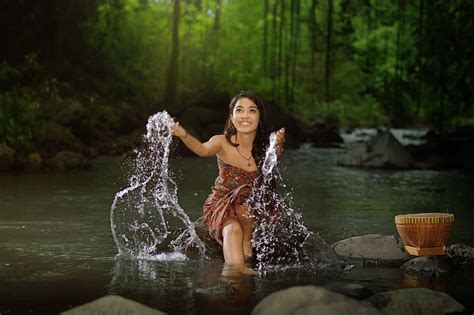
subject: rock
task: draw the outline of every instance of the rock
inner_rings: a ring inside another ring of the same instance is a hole
[[[207,228],[202,221],[202,217],[193,223],[195,228],[196,233],[201,240],[202,240],[206,247],[206,254],[210,257],[218,257],[223,258],[223,250],[221,245],[214,239],[209,235],[209,232]]]
[[[50,168],[59,170],[72,169],[82,169],[89,168],[91,165],[90,161],[86,157],[81,154],[76,152],[63,151],[55,155],[52,159],[50,159],[47,164]]]
[[[327,315],[334,314],[380,314],[378,310],[367,304],[317,286],[300,286],[293,287],[273,293],[263,299],[252,311],[251,315],[276,315],[297,314],[301,315],[310,314],[323,314]]]
[[[67,315],[104,315],[111,314],[123,315],[127,314],[134,315],[156,315],[167,314],[160,311],[131,300],[115,295],[109,295],[100,298],[89,303],[75,307],[60,314]]]
[[[335,283],[331,283],[324,286],[326,288],[330,290],[358,300],[361,300],[373,295],[373,292],[360,284],[356,283],[343,283],[337,282]]]
[[[449,268],[445,260],[445,256],[421,256],[423,257],[418,257],[411,260],[402,265],[401,269],[408,271],[430,275],[439,276],[445,274],[449,272]]]
[[[365,300],[383,312],[383,314],[394,315],[402,314],[407,315],[415,314],[418,315],[451,314],[461,313],[465,312],[465,307],[450,296],[444,293],[424,288],[411,288],[407,289],[400,289],[376,294]]]
[[[69,129],[54,122],[50,121],[45,123],[45,125],[41,132],[35,135],[35,141],[38,147],[42,153],[46,153],[46,156],[51,156],[61,151],[65,151],[82,152],[85,146]]]
[[[26,158],[22,165],[25,170],[30,171],[36,171],[41,169],[43,165],[43,160],[41,154],[37,152],[33,153],[30,153]]]
[[[234,294],[236,290],[229,284],[227,283],[219,283],[221,284],[212,285],[207,287],[195,289],[195,294],[199,294],[207,296],[215,299],[219,299],[227,298],[233,294]]]
[[[13,169],[13,168],[15,161],[15,157],[16,151],[5,144],[4,143],[0,143],[0,171],[7,171]]]
[[[313,143],[313,145],[317,147],[330,148],[339,148],[344,141],[343,140],[339,133],[339,130],[331,127],[325,124],[315,124],[310,127],[308,140]]]
[[[414,166],[414,161],[409,153],[392,134],[389,130],[388,132],[378,131],[380,132],[365,143],[359,143],[352,146],[338,163],[344,166],[368,167],[383,168],[408,168]]]
[[[463,244],[453,244],[447,248],[446,255],[450,263],[458,267],[466,269],[474,269],[474,248]]]
[[[332,245],[336,254],[343,257],[358,260],[363,264],[370,263],[388,265],[398,265],[411,258],[412,257],[404,252],[403,244],[399,239],[394,236],[386,236],[379,234],[368,234],[370,235],[357,236],[336,242]]]

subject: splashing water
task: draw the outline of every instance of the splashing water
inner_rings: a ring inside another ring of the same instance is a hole
[[[311,260],[310,253],[307,253],[306,249],[315,250],[320,250],[326,246],[325,242],[316,234],[312,232],[303,224],[301,214],[295,211],[292,206],[291,194],[287,194],[283,196],[276,191],[276,179],[282,179],[277,169],[276,140],[276,136],[274,133],[270,135],[270,142],[262,167],[262,171],[261,178],[253,185],[247,205],[252,209],[252,214],[255,221],[252,243],[256,254],[257,266],[259,270],[265,269],[284,264],[299,264]]]
[[[147,125],[147,132],[144,137],[145,145],[139,152],[134,162],[134,167],[129,180],[129,186],[116,194],[111,210],[110,216],[112,233],[120,254],[127,254],[137,258],[150,259],[158,259],[163,256],[163,252],[170,250],[174,253],[181,253],[180,260],[189,249],[196,248],[201,256],[205,256],[205,246],[197,235],[192,222],[178,203],[177,192],[177,186],[168,170],[169,148],[172,141],[172,131],[171,126],[173,121],[167,112],[163,111],[149,117]],[[170,230],[171,223],[174,225],[185,229],[179,234],[179,228]]]

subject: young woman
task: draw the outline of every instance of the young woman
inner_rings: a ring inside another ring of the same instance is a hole
[[[227,264],[238,267],[240,271],[247,273],[252,271],[244,265],[252,259],[252,244],[253,220],[245,203],[249,195],[251,187],[259,173],[259,168],[264,157],[269,138],[265,125],[265,106],[263,100],[256,92],[248,91],[241,91],[231,101],[229,107],[229,114],[223,134],[213,136],[207,142],[202,143],[190,134],[176,121],[173,126],[173,134],[181,139],[186,146],[199,156],[204,157],[216,155],[219,169],[219,174],[215,181],[210,194],[203,207],[203,221],[212,237],[223,246],[224,259]],[[277,155],[282,154],[285,132],[283,128],[276,132],[277,140]]]

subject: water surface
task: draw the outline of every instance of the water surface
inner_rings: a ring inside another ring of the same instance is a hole
[[[203,260],[193,258],[185,261],[137,261],[115,258],[117,251],[111,234],[109,221],[110,207],[116,192],[125,187],[128,171],[119,158],[100,158],[94,162],[94,168],[89,171],[73,171],[58,173],[25,173],[0,175],[0,301],[0,313],[57,313],[107,294],[115,293],[172,314],[214,313],[218,311],[236,314],[249,313],[255,304],[271,292],[292,286],[305,284],[326,285],[338,282],[358,282],[375,292],[406,287],[428,287],[450,294],[472,310],[472,285],[474,277],[472,272],[458,272],[438,280],[405,274],[396,268],[357,268],[351,272],[320,272],[313,268],[293,266],[254,278],[229,275],[222,278],[223,265],[221,259]],[[474,220],[474,179],[458,171],[381,171],[339,167],[336,162],[343,149],[317,149],[305,144],[300,149],[286,151],[281,162],[281,171],[287,187],[292,194],[295,208],[303,214],[303,219],[309,229],[331,242],[357,235],[377,233],[388,235],[397,234],[393,221],[395,215],[420,212],[453,212],[456,217],[449,244],[461,242],[474,247],[474,233],[472,227]],[[191,219],[196,220],[201,214],[203,203],[217,174],[216,159],[176,158],[171,162],[179,187],[179,202]]]

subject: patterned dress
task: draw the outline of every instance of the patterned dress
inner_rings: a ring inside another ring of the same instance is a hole
[[[203,222],[207,227],[211,236],[215,239],[222,245],[223,240],[221,232],[222,226],[226,219],[237,216],[235,209],[236,205],[244,204],[249,195],[251,187],[258,175],[258,171],[253,171],[249,172],[225,163],[218,158],[217,161],[218,162],[219,174],[212,188],[212,192],[203,205]]]

